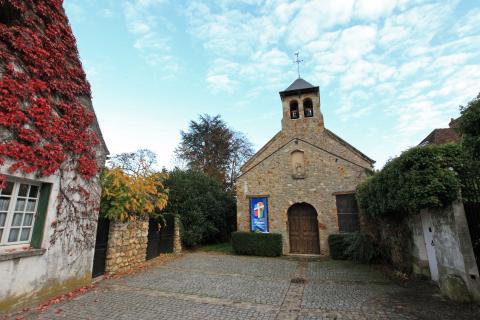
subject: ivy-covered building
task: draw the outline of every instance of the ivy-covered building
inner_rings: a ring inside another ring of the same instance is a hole
[[[70,289],[90,282],[101,189],[99,179],[108,151],[100,131],[91,102],[91,91],[79,59],[76,43],[60,0],[5,0],[0,2],[0,219],[0,311],[17,308],[36,299],[44,299]]]

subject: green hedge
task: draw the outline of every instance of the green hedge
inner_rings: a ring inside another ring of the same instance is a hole
[[[231,239],[233,249],[236,254],[244,255],[265,256],[271,257],[276,256],[280,256],[282,253],[282,238],[281,234],[273,233],[265,233],[243,232],[233,232]]]
[[[328,240],[331,258],[337,260],[344,260],[348,259],[348,255],[345,253],[350,246],[354,239],[354,233],[344,233],[342,234],[333,234],[329,235]]]
[[[459,173],[463,170],[464,156],[461,146],[452,144],[415,147],[404,152],[400,156],[389,161],[382,170],[378,172],[357,187],[357,199],[360,207],[371,217],[402,216],[420,211],[425,208],[439,208],[448,205],[453,201],[457,199],[461,185]]]

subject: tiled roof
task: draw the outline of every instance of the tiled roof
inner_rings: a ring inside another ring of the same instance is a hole
[[[460,141],[460,137],[456,131],[452,128],[442,128],[438,129],[434,129],[420,144],[421,145],[432,144],[443,144],[455,142],[459,142]]]

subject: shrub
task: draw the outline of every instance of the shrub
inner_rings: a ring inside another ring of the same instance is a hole
[[[349,245],[346,249],[344,255],[350,260],[363,263],[373,263],[377,262],[381,259],[382,255],[378,245],[374,242],[373,238],[368,235],[364,233],[357,232],[353,234],[349,240]]]
[[[279,256],[282,254],[282,238],[281,234],[273,233],[265,233],[243,232],[232,232],[232,246],[235,253],[243,255],[266,256],[270,257]]]
[[[329,235],[328,240],[330,251],[330,255],[332,259],[339,260],[343,260],[348,259],[348,255],[347,257],[346,252],[352,242],[352,240],[354,235],[351,233],[343,233],[341,234],[333,234]]]
[[[216,180],[199,171],[189,170],[183,171],[179,169],[175,169],[170,174],[164,185],[169,189],[169,200],[167,206],[164,211],[179,217],[181,225],[181,236],[183,244],[189,247],[201,244],[223,242],[228,240],[232,227],[236,212],[236,205],[233,193],[224,190],[221,184]]]
[[[462,170],[464,159],[461,146],[452,144],[441,145],[423,146],[410,149],[388,162],[381,171],[377,173],[358,186],[357,191],[357,197],[360,207],[371,217],[382,217],[399,215],[403,216],[409,213],[417,212],[425,208],[438,208],[446,206],[458,198],[458,193],[461,183],[458,173]]]

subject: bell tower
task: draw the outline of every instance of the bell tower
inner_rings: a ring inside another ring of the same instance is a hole
[[[301,78],[298,78],[287,88],[283,91],[279,92],[281,99],[283,112],[282,125],[282,129],[285,133],[300,134],[307,130],[316,130],[323,131],[324,127],[323,115],[320,110],[320,94],[318,86],[314,86]]]

